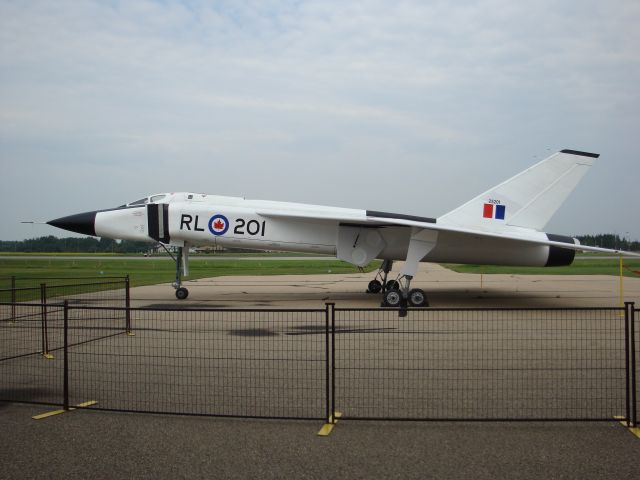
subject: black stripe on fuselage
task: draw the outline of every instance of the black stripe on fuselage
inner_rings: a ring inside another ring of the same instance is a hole
[[[424,217],[394,213],[366,210],[366,216],[369,217],[385,218],[405,220],[427,223],[437,223],[435,218]]]
[[[368,223],[346,222],[340,222],[338,226],[361,228],[375,229],[380,228],[409,228],[409,226],[393,224],[385,223]]]

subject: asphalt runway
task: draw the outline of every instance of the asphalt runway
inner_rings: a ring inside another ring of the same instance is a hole
[[[598,319],[588,340],[596,356],[595,373],[606,367],[613,382],[607,384],[600,375],[581,377],[546,374],[533,378],[537,391],[525,397],[517,376],[472,373],[478,362],[491,361],[494,369],[520,362],[523,369],[545,361],[537,353],[554,348],[553,361],[579,363],[585,359],[570,348],[576,344],[577,323],[568,323],[556,344],[541,335],[546,329],[543,321],[537,331],[520,328],[532,319],[523,318],[500,339],[512,344],[505,358],[490,337],[467,337],[473,317],[463,321],[456,317],[424,330],[424,318],[399,319],[390,312],[378,318],[346,316],[340,323],[343,329],[337,337],[339,370],[337,407],[346,407],[345,415],[329,438],[316,437],[322,420],[249,420],[80,410],[38,421],[30,418],[48,407],[0,403],[0,430],[2,437],[0,478],[197,478],[331,478],[637,478],[640,440],[616,422],[420,422],[356,421],[353,417],[367,417],[384,405],[383,414],[413,412],[442,415],[470,410],[489,413],[490,418],[523,406],[536,415],[549,407],[553,413],[570,411],[575,405],[561,403],[561,392],[589,386],[598,417],[621,410],[619,331],[613,332],[613,344],[597,337],[604,327]],[[79,346],[71,349],[72,403],[96,398],[104,409],[128,403],[142,410],[156,404],[171,412],[186,404],[181,413],[210,413],[211,403],[221,407],[217,414],[290,414],[321,419],[325,406],[318,398],[324,391],[323,349],[322,316],[272,318],[240,316],[214,319],[215,329],[208,328],[211,320],[192,310],[201,307],[323,308],[328,300],[342,307],[376,307],[380,297],[362,293],[372,274],[350,275],[220,278],[186,282],[192,293],[187,301],[177,302],[169,285],[131,289],[133,305],[154,309],[179,305],[181,312],[134,312],[135,337],[116,336],[81,345],[86,335],[101,335],[100,328],[73,333]],[[461,306],[618,306],[617,279],[609,277],[564,277],[484,276],[456,274],[437,266],[426,266],[413,284],[427,290],[434,307]],[[390,366],[436,364],[442,370],[456,365],[469,374],[425,379],[409,370],[375,375],[379,353]],[[625,279],[625,300],[639,299],[640,280]],[[431,411],[422,409],[419,399],[428,379]],[[500,322],[485,325],[487,331],[502,331]],[[226,368],[225,382],[218,383],[216,372]],[[60,370],[59,355],[47,368]],[[274,394],[284,385],[289,387],[287,396]],[[254,402],[263,392],[271,400]],[[302,362],[288,369],[291,358]],[[453,392],[453,396],[442,398],[442,392]],[[30,369],[22,370],[25,383]],[[553,371],[552,364],[537,365]],[[117,370],[109,365],[118,358]]]
[[[320,426],[318,421],[249,420],[83,411],[76,411],[39,421],[32,421],[31,417],[44,409],[28,405],[0,404],[0,422],[2,437],[0,478],[95,479],[137,478],[154,480],[184,478],[275,479],[289,478],[320,479],[328,478],[477,479],[515,478],[520,479],[558,478],[582,480],[596,478],[637,479],[640,440],[615,423],[492,423],[340,422],[328,438],[315,436]]]

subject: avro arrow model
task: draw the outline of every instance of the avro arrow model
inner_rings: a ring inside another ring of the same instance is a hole
[[[383,259],[381,269],[368,286],[368,292],[383,292],[383,306],[428,306],[426,292],[410,287],[420,262],[432,262],[524,266],[559,266],[572,264],[576,250],[616,253],[622,252],[594,247],[581,246],[576,238],[542,232],[543,228],[599,156],[598,154],[563,149],[439,218],[433,218],[376,211],[258,200],[194,193],[172,193],[152,195],[116,208],[81,213],[49,221],[50,225],[77,233],[107,238],[154,242],[177,247],[175,292],[178,299],[186,299],[189,291],[181,285],[182,275],[188,275],[188,253],[191,246],[216,245],[274,251],[308,252],[331,255],[357,266],[364,266],[376,259]],[[393,260],[404,260],[404,266],[396,279],[388,279]]]

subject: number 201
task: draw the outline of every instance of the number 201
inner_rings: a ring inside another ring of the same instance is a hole
[[[256,220],[251,220],[247,222],[245,219],[239,218],[236,221],[236,225],[234,229],[234,234],[239,235],[244,235],[245,233],[252,236],[260,235],[261,236],[265,235],[266,220],[261,223]]]

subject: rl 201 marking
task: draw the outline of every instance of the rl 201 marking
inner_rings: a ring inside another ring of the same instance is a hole
[[[246,224],[246,232],[248,235],[255,236],[259,234],[263,237],[265,233],[266,221],[263,221],[261,225],[257,220],[251,220],[247,222],[241,218],[237,218],[236,221],[236,226],[234,229],[234,234],[240,235],[244,235],[245,233],[244,229]]]
[[[193,216],[186,214],[182,214],[181,217],[180,230],[187,230],[191,231],[191,224],[194,220]],[[203,232],[204,228],[199,227],[198,223],[199,221],[199,216],[196,215],[195,222],[194,231],[199,231]]]
[[[265,236],[266,226],[266,221],[259,222],[253,219],[248,221],[243,218],[236,218],[233,233],[236,235]],[[211,217],[207,223],[210,233],[216,236],[221,236],[227,233],[230,223],[226,216],[220,214],[216,214]],[[204,232],[206,230],[199,225],[200,219],[198,215],[193,216],[188,214],[181,214],[180,230]]]

